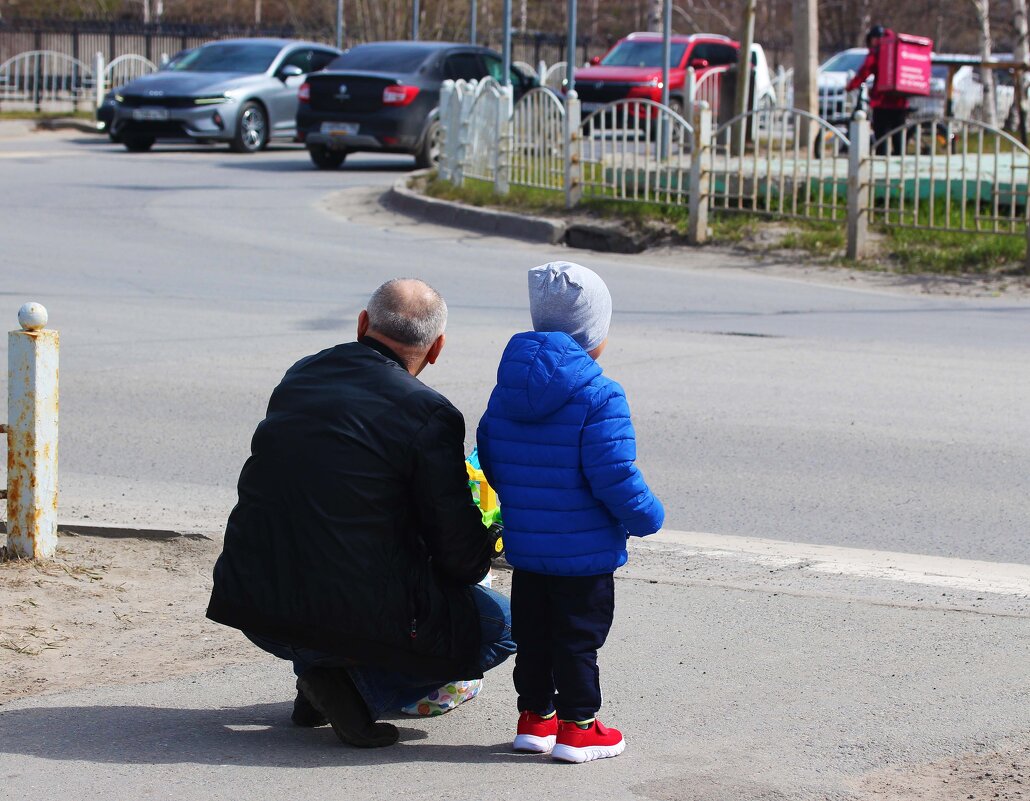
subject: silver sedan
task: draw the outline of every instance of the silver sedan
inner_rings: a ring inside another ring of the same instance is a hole
[[[341,53],[334,48],[312,42],[278,39],[239,39],[208,43],[189,53],[166,69],[134,80],[118,90],[115,96],[111,132],[130,152],[148,151],[157,139],[185,140],[205,142],[227,142],[235,152],[252,153],[263,149],[272,138],[292,139],[295,135],[298,89],[306,74],[321,70]]]

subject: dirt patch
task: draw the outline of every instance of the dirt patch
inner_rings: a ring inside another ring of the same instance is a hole
[[[990,747],[980,743],[975,751],[950,760],[918,766],[879,772],[865,777],[861,782],[855,801],[965,801],[1025,801],[1030,798],[1030,737],[1022,737]]]
[[[204,615],[210,591],[212,566],[222,547],[218,541],[180,537],[162,540],[97,538],[61,531],[56,558],[48,561],[13,560],[0,563],[0,605],[4,620],[0,636],[0,701],[90,686],[107,686],[162,679],[260,659],[263,655],[237,632],[208,621]]]

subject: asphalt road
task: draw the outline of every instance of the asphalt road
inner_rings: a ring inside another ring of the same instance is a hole
[[[528,326],[524,270],[555,257],[579,260],[602,273],[613,291],[615,314],[603,367],[626,386],[635,416],[641,465],[668,506],[668,528],[716,534],[703,540],[669,533],[634,544],[631,564],[619,574],[617,623],[602,656],[606,718],[623,727],[629,746],[620,758],[576,768],[509,753],[514,703],[507,664],[490,675],[480,699],[439,720],[402,722],[402,745],[373,753],[341,748],[327,729],[300,732],[287,725],[290,672],[275,660],[165,681],[47,695],[6,704],[0,712],[0,780],[10,798],[391,798],[520,799],[536,795],[710,801],[917,798],[1018,797],[1017,775],[1030,777],[1026,568],[886,555],[885,551],[1030,564],[1030,417],[1023,408],[1030,393],[1030,304],[1005,298],[963,299],[877,291],[768,276],[745,259],[709,250],[616,257],[529,245],[418,224],[378,209],[374,197],[412,165],[409,159],[356,158],[340,173],[319,173],[292,147],[244,158],[219,151],[161,148],[140,157],[93,139],[51,135],[0,141],[0,321],[28,299],[44,302],[61,337],[62,518],[217,532],[233,501],[233,485],[270,390],[296,358],[353,336],[356,316],[374,286],[392,275],[424,276],[448,297],[452,314],[443,359],[423,375],[465,411],[471,434],[490,389],[492,370],[509,334]],[[776,546],[734,539],[743,535],[781,540]],[[205,598],[189,598],[200,616]]]
[[[1030,561],[1030,417],[1023,408],[1030,393],[1030,304],[1001,297],[976,300],[867,291],[764,276],[744,258],[703,251],[614,256],[525,244],[426,226],[376,209],[375,194],[411,167],[411,159],[355,157],[339,172],[318,172],[295,147],[243,158],[219,149],[163,148],[137,156],[98,139],[50,134],[6,141],[0,158],[0,299],[6,299],[8,327],[24,299],[43,302],[61,333],[61,517],[218,531],[232,503],[234,483],[270,391],[293,360],[353,336],[356,316],[374,286],[394,275],[421,275],[443,291],[452,312],[442,361],[423,375],[465,412],[471,446],[500,352],[510,333],[529,327],[524,270],[553,258],[579,260],[600,272],[612,288],[615,309],[604,369],[625,385],[634,412],[641,466],[666,503],[669,528],[1012,562]],[[324,198],[342,190],[333,213]]]

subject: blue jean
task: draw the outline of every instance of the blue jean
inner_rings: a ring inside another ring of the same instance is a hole
[[[423,677],[371,665],[355,665],[354,660],[302,647],[296,647],[270,640],[255,634],[243,632],[254,644],[275,656],[292,662],[294,671],[297,676],[314,667],[344,667],[367,706],[373,721],[419,700],[445,683],[464,678],[455,676]],[[511,635],[511,615],[509,602],[506,597],[490,589],[478,585],[471,588],[480,621],[481,645],[478,665],[484,673],[502,663],[515,652],[516,647]]]

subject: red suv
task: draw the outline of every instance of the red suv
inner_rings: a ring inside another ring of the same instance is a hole
[[[583,118],[608,103],[627,98],[642,98],[660,102],[662,97],[663,38],[661,33],[631,33],[620,40],[602,57],[593,59],[590,67],[575,70],[575,88],[581,101]],[[670,107],[679,114],[683,112],[686,70],[693,66],[698,78],[713,67],[736,64],[740,45],[727,37],[714,34],[697,34],[688,36],[671,36],[670,81]]]

